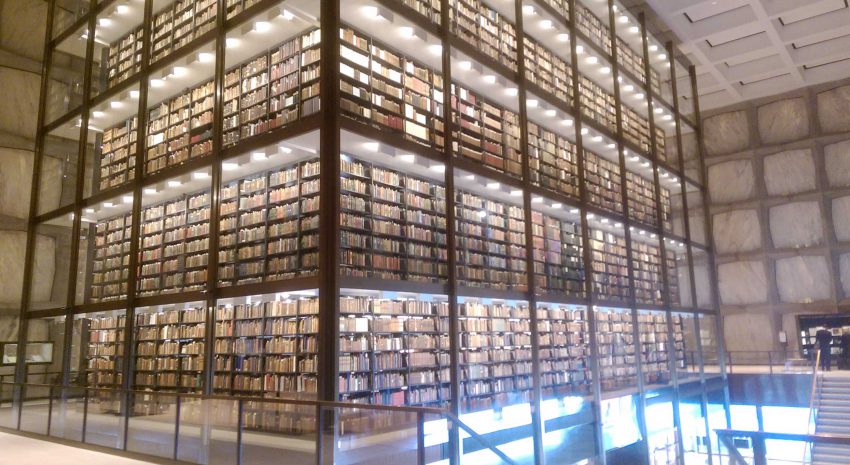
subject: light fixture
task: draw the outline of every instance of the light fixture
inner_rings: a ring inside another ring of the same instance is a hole
[[[592,141],[595,142],[601,142],[603,139],[604,138],[600,135],[596,135],[592,137]]]
[[[194,172],[192,175],[193,179],[200,180],[206,179],[210,176],[207,172],[203,171],[197,171],[199,172]]]
[[[642,93],[636,93],[634,97],[639,100],[642,100],[644,98],[644,94]]]
[[[613,225],[617,228],[622,228],[622,223],[618,222]]]
[[[583,135],[587,135],[589,132],[590,131],[586,128],[582,128],[580,132],[582,136]]]
[[[105,208],[110,208],[114,207],[114,204],[111,202],[105,202],[101,205]]]
[[[629,159],[632,161],[636,162],[640,160],[640,157],[638,156],[633,156]]]
[[[669,121],[673,119],[672,115],[667,114],[662,117],[662,120]]]
[[[251,159],[255,161],[259,161],[266,160],[267,156],[265,152],[261,151],[256,151],[251,153]]]
[[[556,110],[552,109],[549,109],[544,112],[544,114],[548,117],[555,117],[557,114]]]
[[[464,177],[464,179],[469,180],[471,180],[470,181],[475,179],[475,175],[473,174],[469,174]]]
[[[531,200],[532,203],[541,203],[543,200],[543,198],[541,197],[533,197]]]
[[[123,203],[127,204],[131,204],[133,201],[133,197],[132,195],[128,195],[126,196],[122,196],[122,199]]]
[[[108,27],[112,24],[112,20],[108,18],[102,18],[98,19],[98,25],[102,27]]]
[[[646,233],[646,231],[642,230],[640,230],[639,233],[641,235],[645,235]]]
[[[484,75],[482,79],[483,79],[484,82],[490,84],[494,84],[496,81],[496,76],[494,75]]]
[[[157,190],[154,188],[144,188],[143,190],[143,194],[149,195],[153,195],[157,194]]]
[[[398,156],[399,160],[405,163],[414,163],[415,161],[415,155],[413,154],[402,154]]]
[[[573,208],[569,211],[571,214],[575,214],[579,213],[579,209],[577,208]]]
[[[528,15],[534,14],[535,11],[533,6],[529,5],[523,5],[522,10],[523,14]]]
[[[522,190],[521,190],[513,189],[515,190],[511,190],[510,195],[514,197],[517,197],[522,195]]]
[[[110,104],[110,108],[115,109],[117,109],[123,107],[124,104],[122,102],[118,101],[111,101]]]
[[[650,162],[646,161],[642,163],[641,166],[645,167],[649,167],[650,166]]]
[[[634,90],[634,86],[630,84],[623,86],[623,90],[627,92],[631,92]]]
[[[85,208],[84,211],[86,213],[93,213],[96,211],[92,208]]]
[[[225,162],[223,163],[222,164],[222,170],[225,171],[232,171],[237,170],[239,166],[238,163],[232,162]]]
[[[589,64],[594,64],[598,63],[598,58],[594,56],[588,56],[585,60],[586,63]]]
[[[611,72],[611,68],[606,66],[607,67],[603,67],[598,71],[603,74],[608,74]]]
[[[378,7],[369,5],[368,6],[364,6],[362,7],[362,11],[365,15],[370,17],[374,19],[376,19],[380,17],[380,15]]]
[[[128,13],[130,9],[130,7],[126,5],[118,5],[116,8],[115,12],[118,14],[123,14],[121,15]]]
[[[129,93],[129,97],[132,99],[138,99],[139,97],[139,91],[137,90],[131,90]]]
[[[212,62],[215,58],[215,56],[213,53],[205,52],[200,52],[197,57],[199,62],[204,63]]]
[[[586,216],[587,219],[589,220],[594,218],[596,216],[592,213],[588,213]]]
[[[659,114],[663,113],[663,109],[661,108],[656,108],[653,110],[655,114]]]
[[[279,151],[283,153],[288,154],[292,153],[292,148],[283,145],[279,145]]]
[[[556,37],[558,41],[563,42],[568,42],[570,37],[568,33],[561,33],[556,36]]]
[[[667,55],[663,53],[662,53],[658,55],[659,60],[665,60],[667,59]]]
[[[656,238],[656,233],[655,235],[654,233],[649,236],[652,238]]]
[[[478,211],[477,214],[480,217],[478,218],[482,218],[486,217],[487,213],[486,211],[482,210],[480,211]]]
[[[237,38],[226,38],[225,44],[227,49],[228,48],[234,48],[239,46],[241,41]]]
[[[576,53],[580,55],[583,54],[584,50],[584,47],[581,45],[577,45],[576,48]]]
[[[97,118],[101,118],[106,114],[102,111],[99,111],[97,110],[92,112],[92,117]]]
[[[624,15],[620,15],[618,18],[618,21],[623,24],[625,24],[629,22],[629,20],[628,16]]]
[[[488,182],[486,185],[487,188],[493,190],[499,189],[500,185],[500,183],[498,182]]]
[[[599,221],[603,224],[607,224],[609,221],[609,219],[607,218],[603,218]]]
[[[458,66],[462,69],[467,71],[472,69],[472,65],[471,61],[465,60],[463,61],[459,61]]]
[[[556,209],[560,209],[562,206],[562,204],[556,202],[551,205],[551,208]]]
[[[284,9],[281,14],[281,15],[284,19],[288,21],[292,21],[294,19],[295,15],[291,12],[285,9]]]
[[[429,45],[428,49],[431,54],[436,55],[440,55],[442,52],[442,45],[438,44],[431,44],[433,45]]]
[[[445,173],[446,169],[445,165],[441,164],[435,164],[430,166],[430,170],[441,173]]]
[[[637,26],[632,26],[629,28],[629,32],[634,34],[640,32],[640,28]]]
[[[616,144],[612,142],[613,143],[608,143],[606,147],[609,149],[614,149],[616,148]]]
[[[167,182],[167,186],[171,188],[174,188],[179,187],[183,184],[179,181],[175,180],[171,180]]]
[[[553,28],[553,24],[551,20],[545,19],[539,22],[540,26],[540,27],[547,30]]]
[[[505,93],[509,96],[511,96],[513,97],[518,95],[518,89],[514,87],[510,87],[505,89]]]
[[[380,148],[380,144],[377,142],[365,142],[367,143],[363,143],[363,148],[369,151],[374,152],[378,152]]]
[[[538,100],[534,99],[528,99],[526,102],[527,107],[530,108],[535,108],[537,107],[539,103]]]
[[[413,28],[407,26],[403,26],[399,28],[399,30],[400,34],[404,37],[408,39],[411,39],[415,37],[415,32]]]
[[[164,86],[165,82],[161,79],[152,79],[150,82],[150,86],[153,88],[159,88]]]
[[[172,75],[176,77],[180,77],[184,76],[189,73],[188,72],[188,71],[185,67],[175,66],[172,71]]]
[[[264,33],[269,31],[272,27],[271,23],[267,21],[256,21],[253,26],[253,30],[259,33]]]
[[[648,47],[648,49],[649,51],[654,52],[658,50],[658,46],[654,44],[653,44]]]

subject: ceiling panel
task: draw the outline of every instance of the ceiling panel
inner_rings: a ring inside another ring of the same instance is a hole
[[[678,39],[680,48],[685,52],[697,69],[701,108],[708,109],[726,106],[746,100],[763,97],[829,81],[850,77],[850,0],[645,0],[647,4]]]

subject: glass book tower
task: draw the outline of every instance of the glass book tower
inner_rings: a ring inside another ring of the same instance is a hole
[[[688,455],[711,451],[705,432],[724,424],[724,375],[708,224],[694,70],[672,46],[654,38],[643,16],[607,0],[53,0],[50,18],[24,296],[22,343],[56,342],[52,364],[18,365],[20,381],[113,389],[249,397],[309,399],[444,408],[493,440],[515,461],[531,463],[612,463],[637,448],[654,463],[679,463]],[[317,427],[282,412],[255,420],[257,429],[295,433]],[[342,417],[348,431],[391,427],[381,417]],[[130,407],[137,416],[161,411],[162,406],[138,401]],[[104,395],[102,411],[122,413],[113,396]]]

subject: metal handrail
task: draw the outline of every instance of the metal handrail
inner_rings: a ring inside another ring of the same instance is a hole
[[[817,385],[818,373],[822,352],[819,348],[816,353],[815,362],[813,369],[811,388],[810,394],[809,411],[807,422],[807,433],[812,433],[811,429],[814,415],[814,407]],[[809,445],[808,450],[811,457],[812,444],[808,443]],[[805,448],[803,460],[805,463]]]
[[[24,383],[0,382],[0,386],[6,386],[17,387],[25,390],[29,388],[38,388],[47,389],[52,408],[52,403],[54,390],[78,390],[84,392],[87,399],[91,393],[107,393],[125,396],[134,395],[154,395],[175,398],[178,402],[182,399],[215,400],[237,402],[241,405],[246,402],[260,402],[274,404],[283,404],[313,407],[319,412],[324,408],[379,411],[384,412],[407,413],[415,413],[417,417],[418,429],[417,434],[422,436],[424,419],[426,415],[439,416],[447,419],[451,423],[464,431],[485,448],[491,451],[508,465],[519,465],[489,440],[480,434],[449,411],[444,409],[427,407],[393,406],[374,404],[360,404],[332,401],[298,399],[266,398],[239,396],[205,395],[204,394],[125,389],[112,389],[82,386],[45,384],[41,383]],[[424,445],[421,436],[417,442],[417,448],[423,449]],[[424,450],[419,450],[419,456],[424,457]],[[319,434],[320,442],[323,435]]]
[[[733,437],[746,437],[750,439],[753,451],[753,465],[768,465],[766,444],[766,440],[796,441],[811,445],[817,444],[850,445],[850,436],[831,434],[811,434],[787,433],[756,431],[748,431],[728,429],[716,429],[715,433],[720,441],[726,446],[731,460],[730,465],[749,465],[733,442]],[[805,454],[800,463],[806,463]]]

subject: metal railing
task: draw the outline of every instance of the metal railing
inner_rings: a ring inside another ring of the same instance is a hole
[[[403,465],[422,465],[443,460],[456,465],[465,454],[487,455],[487,462],[518,465],[489,440],[449,412],[435,408],[392,406],[297,399],[240,397],[34,384],[0,383],[0,427],[185,462],[207,465],[222,464],[277,463],[282,455],[292,464],[363,463]]]
[[[800,462],[788,458],[787,450],[800,447],[808,451],[815,445],[835,445],[850,446],[850,436],[830,434],[802,434],[719,429],[714,431],[719,440],[728,451],[729,465],[764,465],[781,464],[785,465],[795,463],[804,464],[811,463],[811,452],[807,452]]]
[[[806,432],[809,434],[813,433],[811,429],[815,419],[816,409],[815,405],[818,383],[818,370],[820,366],[822,353],[821,350],[817,350],[813,370],[812,379],[809,402],[809,409]],[[812,450],[811,444],[810,442],[807,448],[809,456],[811,456]],[[806,452],[804,450],[804,461]]]
[[[787,372],[806,373],[811,373],[813,361],[810,357],[804,357],[800,351],[794,350],[780,350],[776,351],[727,351],[724,356],[727,373],[765,372],[770,374]],[[706,366],[713,365],[707,361]]]

